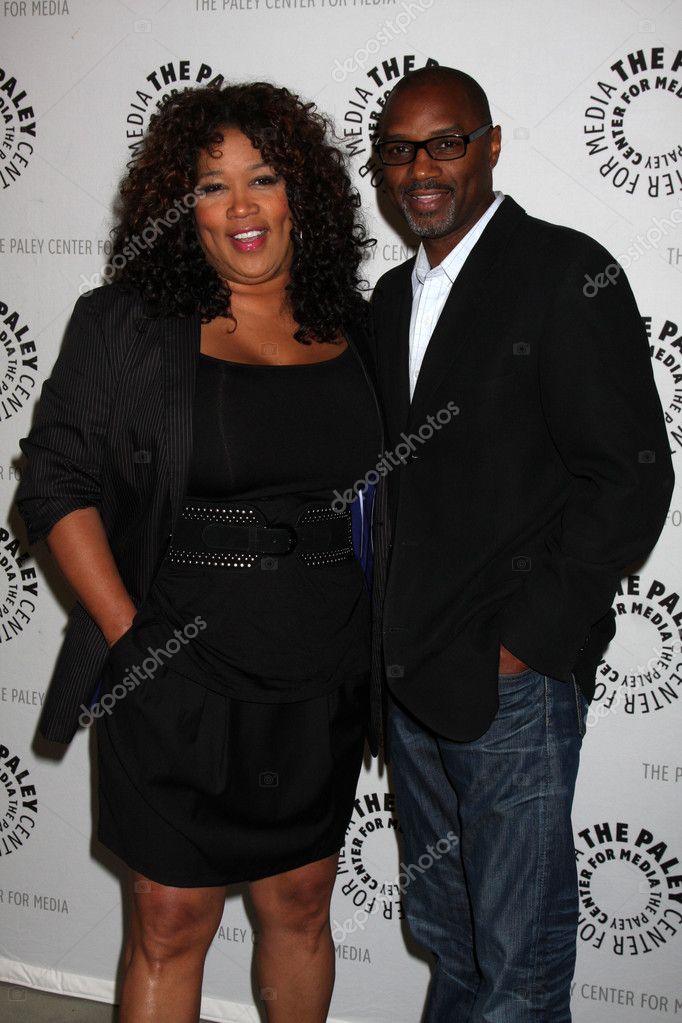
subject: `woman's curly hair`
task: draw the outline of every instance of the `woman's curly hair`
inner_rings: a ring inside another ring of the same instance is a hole
[[[202,323],[219,316],[231,317],[229,288],[206,259],[198,239],[192,210],[196,202],[197,160],[201,149],[214,150],[222,141],[221,128],[238,128],[284,181],[293,224],[293,260],[287,292],[292,313],[299,326],[295,336],[302,343],[337,340],[340,330],[355,318],[358,308],[358,288],[364,283],[358,271],[366,249],[375,242],[368,237],[360,215],[360,198],[351,182],[342,153],[330,142],[334,132],[328,119],[289,90],[263,82],[189,88],[169,98],[159,112],[151,116],[149,128],[120,186],[116,225],[112,231],[111,279],[142,294],[158,316],[201,314]]]

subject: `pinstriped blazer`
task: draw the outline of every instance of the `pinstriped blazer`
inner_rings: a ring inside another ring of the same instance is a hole
[[[31,544],[45,538],[57,521],[76,508],[98,507],[122,580],[136,606],[145,598],[181,512],[192,446],[192,408],[196,363],[200,342],[200,316],[151,318],[142,298],[113,284],[78,298],[51,376],[44,383],[35,422],[20,446],[28,460],[15,498]],[[102,632],[79,602],[73,608],[37,728],[47,740],[69,743],[77,730],[79,713],[96,688],[109,650]],[[381,735],[379,628],[374,630],[371,749],[376,754]],[[376,398],[371,361],[364,331],[355,327],[346,333]],[[375,547],[374,617],[380,616],[381,594],[377,591],[385,577],[386,541]],[[386,498],[380,486],[375,502],[375,524],[381,529]]]

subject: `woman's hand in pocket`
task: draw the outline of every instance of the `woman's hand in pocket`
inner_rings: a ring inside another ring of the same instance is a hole
[[[56,522],[47,537],[48,547],[64,576],[74,591],[81,605],[100,628],[109,649],[128,631],[138,611],[119,573],[98,509],[94,507],[77,508]]]
[[[129,618],[119,623],[115,626],[112,624],[111,628],[102,630],[104,634],[109,650],[130,630],[136,611],[133,607],[133,611]]]

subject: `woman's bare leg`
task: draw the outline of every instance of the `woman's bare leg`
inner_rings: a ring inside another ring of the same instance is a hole
[[[124,952],[125,971],[120,1009],[120,1023],[195,1023],[199,1020],[202,984],[205,956],[221,920],[225,897],[225,887],[177,888],[158,884],[135,872],[131,872],[132,899],[130,928]]]
[[[258,919],[258,937],[255,948],[256,972],[269,1023],[323,1023],[327,1017],[335,977],[335,957],[329,922],[330,901],[336,875],[338,853],[324,859],[291,871],[251,883],[249,887]]]

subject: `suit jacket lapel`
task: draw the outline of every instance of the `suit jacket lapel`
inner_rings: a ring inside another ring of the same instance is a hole
[[[426,350],[412,400],[408,420],[409,428],[425,419],[426,415],[435,411],[427,406],[431,396],[442,381],[462,347],[475,330],[480,306],[494,297],[494,287],[488,279],[495,266],[510,235],[516,228],[524,212],[511,198],[507,196],[467,258],[451,289]]]
[[[412,302],[412,292],[411,275],[415,260],[412,258],[400,267],[400,274],[386,296],[388,308],[382,311],[382,321],[377,327],[377,367],[381,396],[387,421],[388,435],[392,443],[396,443],[401,431],[405,429],[410,408],[409,381],[409,330]]]
[[[410,404],[409,359],[409,334],[412,306],[412,295],[411,266],[408,285],[403,291],[398,309],[397,335],[396,366],[396,378],[395,382],[400,429],[403,429],[409,416]]]
[[[159,322],[159,343],[162,372],[165,412],[165,420],[172,530],[175,531],[185,494],[187,476],[192,450],[192,412],[197,360],[200,343],[200,318],[197,313],[187,317],[174,317]]]

